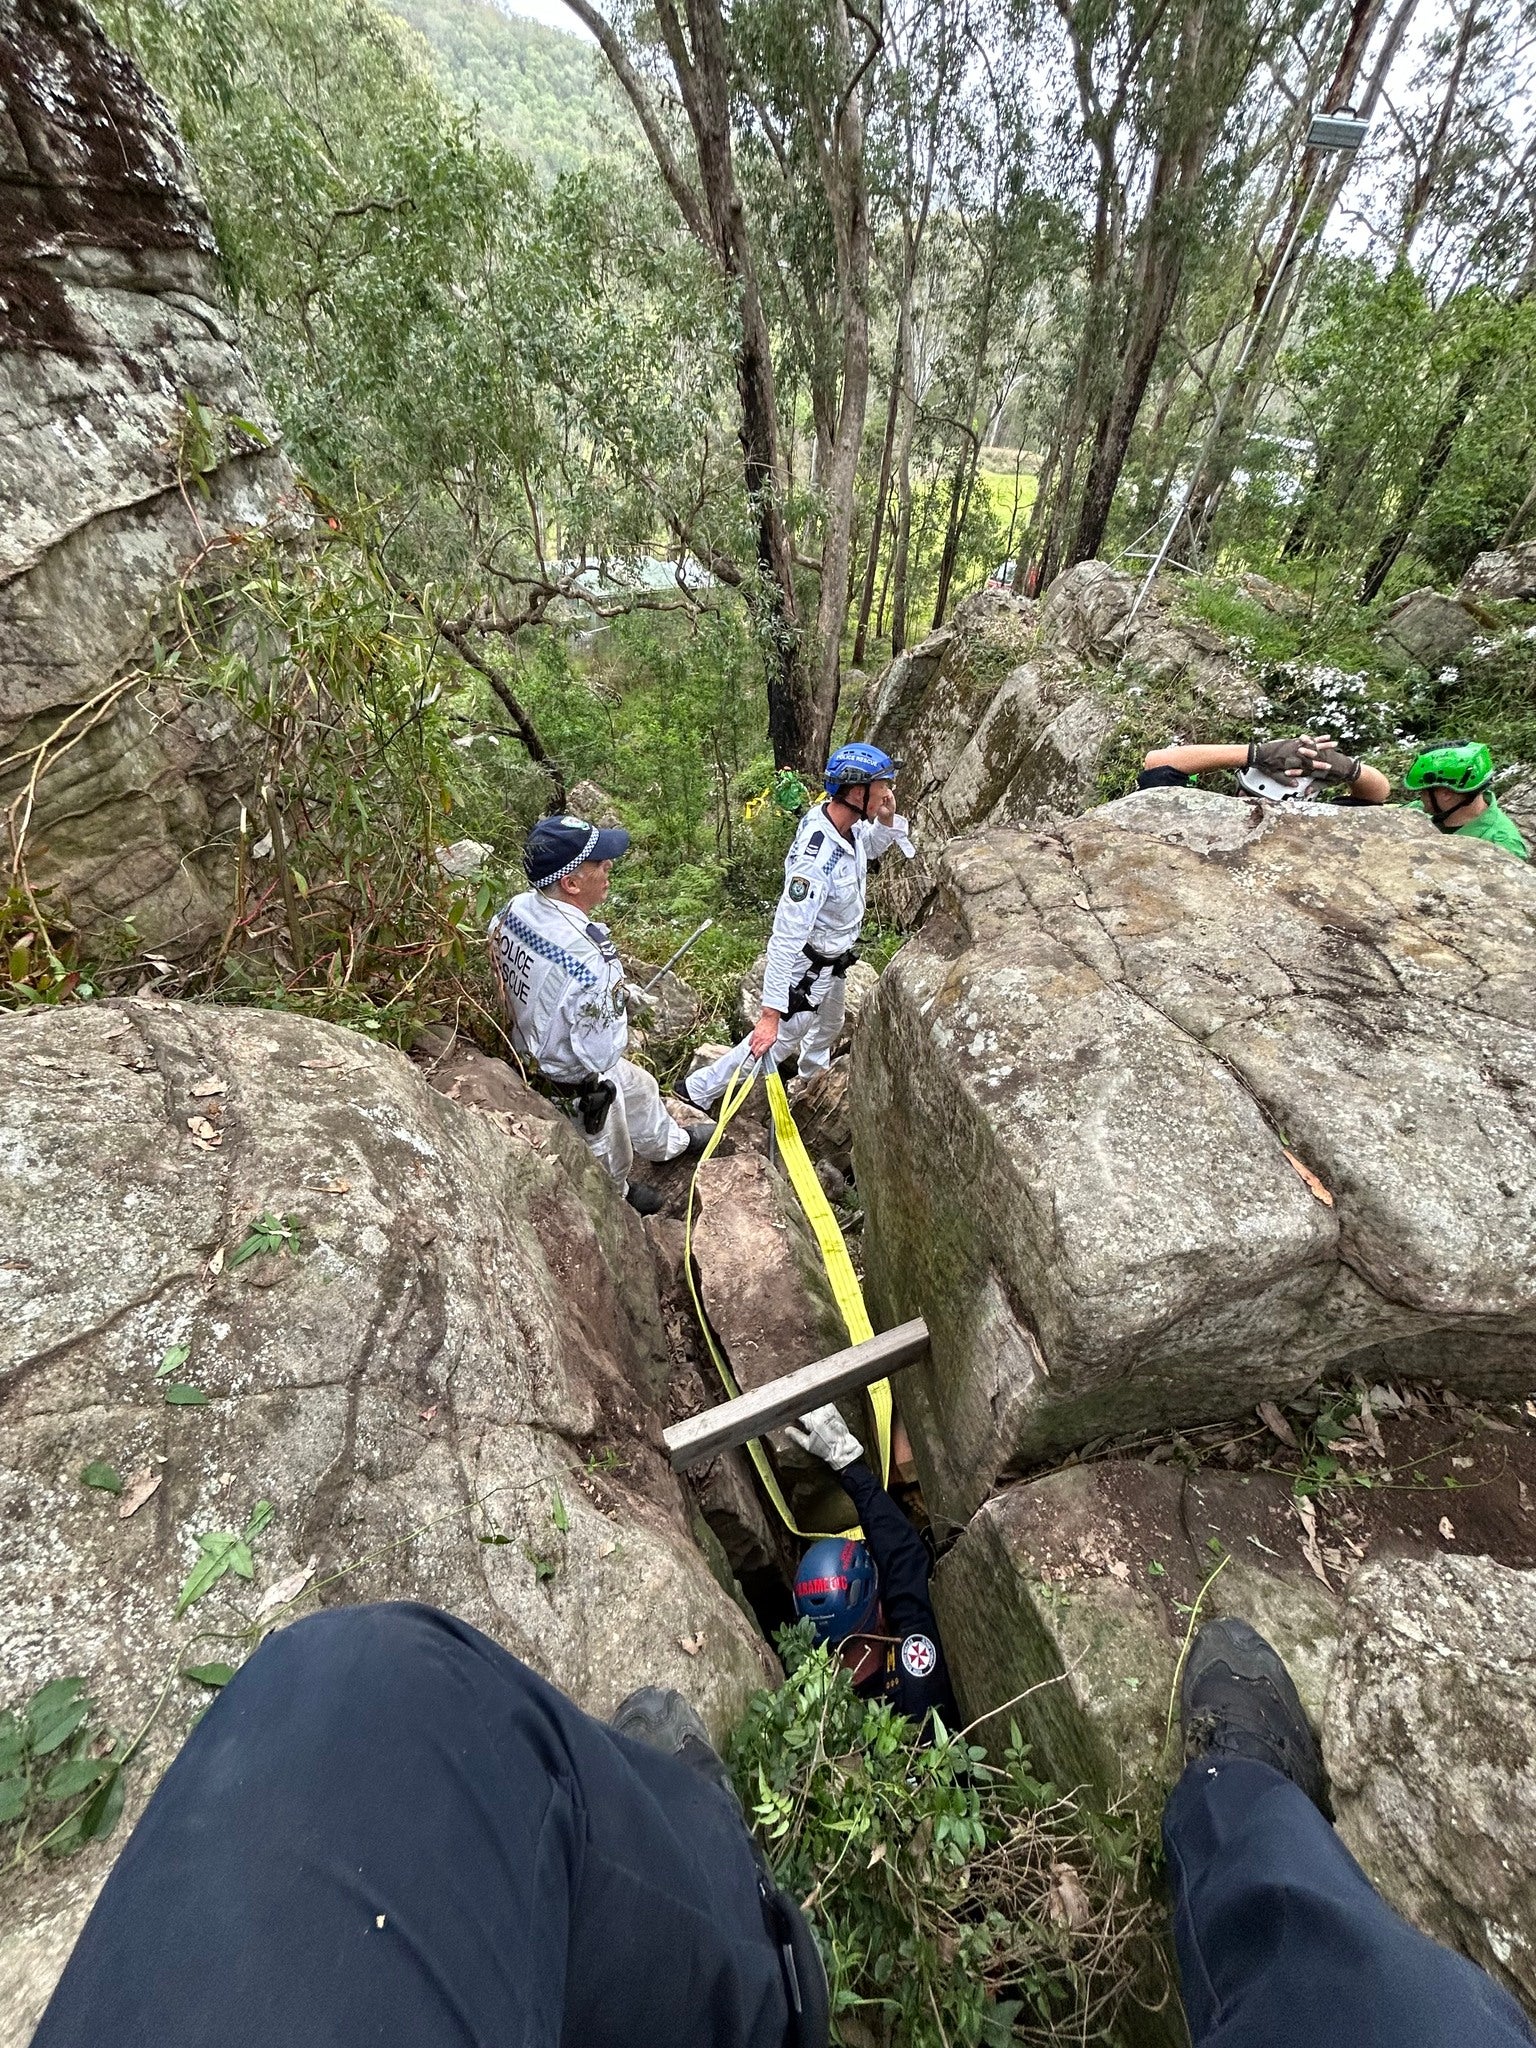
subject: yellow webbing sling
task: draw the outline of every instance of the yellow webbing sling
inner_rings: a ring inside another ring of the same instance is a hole
[[[793,1120],[781,1076],[770,1067],[764,1079],[779,1152],[794,1191],[815,1234],[830,1284],[851,1345],[866,1341],[874,1334],[842,1233]],[[757,1076],[758,1063],[751,1063],[732,1078],[720,1103],[716,1131],[698,1162],[690,1185],[685,1224],[685,1273],[703,1337],[728,1396],[735,1397],[741,1392],[716,1342],[697,1287],[692,1260],[692,1229],[696,1202],[698,1173],[712,1156],[729,1123],[749,1097]],[[805,1531],[795,1521],[760,1440],[754,1439],[746,1446],[763,1486],[789,1531],[805,1539],[827,1534],[857,1538],[863,1533],[858,1526],[835,1532]],[[892,1400],[889,1379],[881,1379],[867,1389],[876,1427],[881,1483],[889,1481]]]

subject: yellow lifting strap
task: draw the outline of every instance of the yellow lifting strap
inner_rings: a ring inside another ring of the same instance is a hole
[[[833,1294],[852,1344],[867,1341],[874,1334],[842,1233],[796,1127],[781,1077],[770,1067],[764,1079],[779,1152],[793,1188],[816,1237]],[[728,1085],[718,1111],[716,1132],[700,1157],[691,1181],[685,1221],[685,1273],[701,1331],[727,1395],[734,1399],[741,1391],[714,1337],[698,1289],[692,1262],[692,1233],[699,1173],[713,1154],[731,1120],[745,1103],[757,1078],[758,1062],[739,1070]],[[761,1441],[754,1438],[746,1447],[765,1490],[787,1528],[802,1539],[826,1535],[861,1538],[861,1527],[829,1532],[802,1530],[795,1521]],[[867,1389],[876,1428],[881,1483],[889,1483],[892,1399],[889,1379],[881,1379]]]

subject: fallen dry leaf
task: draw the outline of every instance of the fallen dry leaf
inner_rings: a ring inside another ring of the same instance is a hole
[[[1309,1498],[1293,1497],[1291,1504],[1303,1526],[1304,1534],[1300,1545],[1305,1561],[1323,1585],[1334,1591],[1318,1544],[1315,1506]]]
[[[224,1246],[217,1247],[208,1262],[207,1271],[212,1275],[217,1275],[222,1271],[225,1259]]]
[[[1438,1525],[1439,1533],[1445,1540],[1450,1541],[1454,1540],[1455,1536],[1454,1526],[1448,1516],[1442,1516]]]
[[[1299,1443],[1292,1428],[1274,1402],[1266,1399],[1257,1404],[1257,1413],[1271,1433],[1285,1446],[1294,1450],[1299,1450]]]
[[[434,1419],[438,1411],[438,1403],[419,1411],[419,1419],[426,1423]]]
[[[1335,1197],[1319,1178],[1289,1149],[1282,1148],[1286,1159],[1304,1182],[1316,1200],[1331,1208],[1335,1206]]]
[[[1088,1925],[1091,1918],[1091,1907],[1076,1872],[1067,1863],[1052,1864],[1052,1884],[1048,1895],[1047,1910],[1053,1923],[1076,1931]]]
[[[118,1505],[118,1515],[121,1520],[133,1515],[159,1488],[162,1482],[162,1475],[146,1468],[131,1479],[126,1487]]]
[[[681,1636],[677,1638],[679,1646],[688,1656],[696,1656],[702,1650],[705,1640],[705,1632],[701,1630],[691,1636]]]
[[[307,1587],[316,1570],[316,1559],[312,1556],[305,1565],[276,1582],[265,1591],[257,1608],[256,1620],[261,1620],[296,1599]]]
[[[1384,1458],[1386,1453],[1378,1422],[1369,1399],[1364,1399],[1354,1421],[1373,1453]]]
[[[886,1845],[882,1842],[878,1842],[872,1847],[866,1868],[872,1869],[885,1860],[887,1852]]]
[[[195,1136],[212,1143],[221,1142],[221,1134],[215,1125],[204,1116],[196,1115],[187,1118],[187,1127]]]
[[[189,1094],[193,1099],[220,1095],[226,1092],[226,1082],[216,1075],[209,1075],[190,1085]]]

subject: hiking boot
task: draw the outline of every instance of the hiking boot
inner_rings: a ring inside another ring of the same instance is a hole
[[[610,1717],[609,1725],[618,1733],[661,1752],[677,1757],[696,1772],[723,1789],[740,1808],[727,1768],[711,1743],[702,1719],[688,1701],[676,1690],[648,1685],[629,1694]]]
[[[640,1216],[654,1215],[661,1212],[665,1205],[663,1197],[654,1189],[642,1183],[632,1183],[626,1191],[625,1200]]]
[[[779,1955],[788,2007],[787,2048],[826,2048],[829,2032],[829,1991],[819,1949],[798,1904],[777,1886],[765,1855],[746,1822],[726,1766],[711,1743],[701,1718],[683,1696],[673,1689],[647,1685],[630,1694],[615,1711],[608,1723],[618,1734],[675,1757],[727,1794],[740,1817],[757,1870],[759,1895],[767,1931]]]
[[[696,1159],[702,1155],[718,1128],[717,1123],[711,1119],[688,1126],[688,1142],[685,1152],[677,1157],[682,1160]]]
[[[1231,1617],[1208,1621],[1198,1631],[1185,1664],[1180,1687],[1180,1711],[1185,1760],[1239,1758],[1267,1763],[1299,1787],[1319,1810],[1330,1818],[1321,1753],[1286,1667],[1274,1648],[1247,1623]]]

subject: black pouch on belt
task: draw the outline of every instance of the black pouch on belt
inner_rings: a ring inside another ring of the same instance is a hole
[[[837,956],[826,956],[808,945],[802,948],[808,963],[807,970],[791,989],[788,1016],[794,1016],[812,1008],[810,991],[816,979],[829,968],[834,979],[844,978],[849,968],[860,956],[857,946]]]
[[[618,1092],[615,1082],[605,1079],[595,1079],[586,1085],[576,1098],[583,1130],[588,1137],[596,1137],[603,1129]]]

